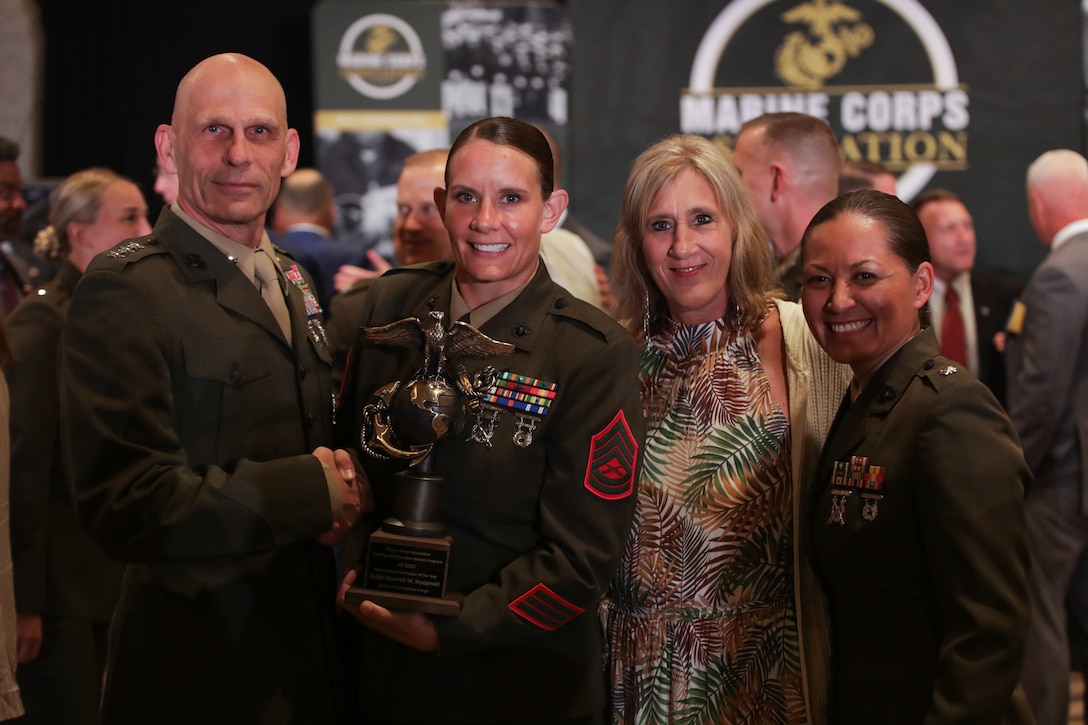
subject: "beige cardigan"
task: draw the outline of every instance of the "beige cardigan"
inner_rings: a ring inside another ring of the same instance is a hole
[[[15,678],[16,658],[15,618],[16,614],[13,589],[13,571],[11,557],[9,519],[10,446],[9,429],[9,394],[4,378],[0,374],[0,720],[6,720],[24,714]]]
[[[830,667],[831,643],[830,620],[826,599],[810,560],[808,545],[810,537],[808,512],[812,482],[821,448],[852,376],[849,367],[832,361],[811,335],[799,304],[787,301],[777,301],[785,345],[792,448],[791,460],[794,527],[794,581],[804,689],[808,720],[813,725],[827,725],[830,711]]]

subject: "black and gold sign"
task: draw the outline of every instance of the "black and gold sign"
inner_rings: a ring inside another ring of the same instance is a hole
[[[939,171],[964,171],[968,166],[971,115],[969,89],[960,79],[955,56],[940,26],[922,5],[912,0],[764,0],[760,2],[730,3],[709,27],[694,58],[689,86],[680,97],[680,126],[682,131],[706,135],[730,150],[742,123],[767,112],[796,111],[825,119],[839,137],[844,160],[879,162],[900,176],[900,196],[909,199]]]

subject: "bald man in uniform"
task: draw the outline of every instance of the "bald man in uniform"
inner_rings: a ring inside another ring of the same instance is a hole
[[[159,218],[151,235],[124,241],[92,262],[76,289],[62,340],[62,435],[77,507],[83,523],[106,553],[128,563],[123,593],[112,627],[101,721],[105,725],[137,723],[298,725],[344,721],[336,658],[334,546],[360,513],[360,487],[349,455],[326,447],[332,438],[329,359],[309,276],[269,242],[263,223],[283,178],[294,170],[299,150],[298,132],[288,127],[283,88],[265,66],[243,55],[223,54],[206,59],[193,68],[178,85],[171,124],[158,127],[155,138],[160,165],[179,176],[179,197]]]

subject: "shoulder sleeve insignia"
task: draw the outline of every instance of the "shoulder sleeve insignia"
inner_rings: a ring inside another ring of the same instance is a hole
[[[621,409],[603,430],[592,437],[584,485],[590,492],[606,500],[616,500],[630,496],[634,489],[635,463],[637,459],[638,444],[627,423],[624,413]]]
[[[548,631],[554,631],[584,612],[583,608],[577,606],[561,597],[542,583],[538,583],[530,590],[509,604],[509,609],[514,613],[534,625]]]

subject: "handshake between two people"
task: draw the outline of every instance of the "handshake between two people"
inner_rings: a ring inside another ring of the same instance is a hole
[[[322,464],[333,471],[336,477],[340,500],[339,515],[333,519],[332,529],[316,537],[319,542],[328,546],[333,546],[339,543],[355,525],[362,514],[373,509],[373,501],[368,482],[353,454],[343,449],[332,450],[326,447],[318,447],[312,453]]]

